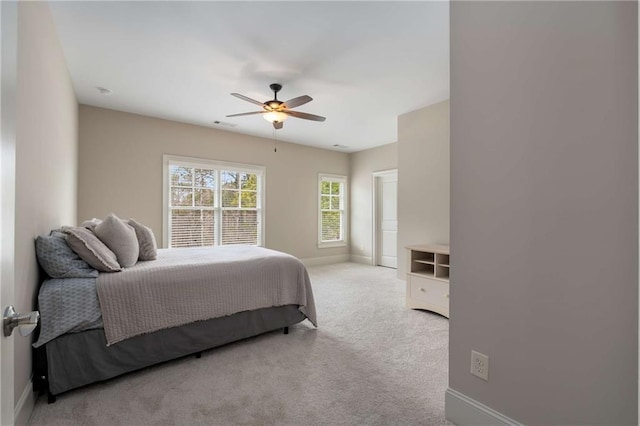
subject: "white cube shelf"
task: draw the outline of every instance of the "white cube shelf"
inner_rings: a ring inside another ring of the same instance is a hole
[[[408,261],[407,273],[406,306],[412,309],[423,309],[435,312],[449,318],[449,281],[450,261],[449,246],[441,245],[414,245],[406,247],[408,251],[407,257]]]

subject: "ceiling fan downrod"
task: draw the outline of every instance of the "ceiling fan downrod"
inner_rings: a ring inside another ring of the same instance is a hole
[[[282,85],[281,85],[277,83],[272,83],[274,84],[270,84],[270,88],[274,93],[274,100],[277,100],[277,93],[282,89]]]

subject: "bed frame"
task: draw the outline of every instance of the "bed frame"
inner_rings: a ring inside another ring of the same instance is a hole
[[[93,383],[102,381],[156,364],[193,354],[199,358],[202,351],[271,331],[284,328],[284,333],[288,334],[288,327],[302,321],[306,318],[299,310],[297,305],[286,305],[242,312],[228,316],[202,321],[138,336],[107,346],[103,328],[63,335],[34,350],[34,390],[47,394],[49,403],[55,402],[56,396],[64,392]]]

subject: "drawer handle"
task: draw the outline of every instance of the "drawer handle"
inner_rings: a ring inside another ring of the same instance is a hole
[[[427,291],[423,288],[421,287],[418,289],[422,292],[426,292]]]
[[[446,293],[444,296],[447,298],[449,298],[449,293]]]

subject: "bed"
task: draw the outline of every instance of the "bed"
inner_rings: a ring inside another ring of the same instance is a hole
[[[47,393],[51,403],[63,392],[166,361],[193,354],[198,356],[202,351],[274,330],[283,329],[307,319],[317,327],[314,298],[306,269],[299,259],[287,254],[255,246],[225,246],[202,248],[158,249],[156,260],[140,261],[119,272],[100,272],[97,277],[65,277],[46,280],[41,287],[38,296],[41,321],[38,339],[34,344],[34,388]]]

